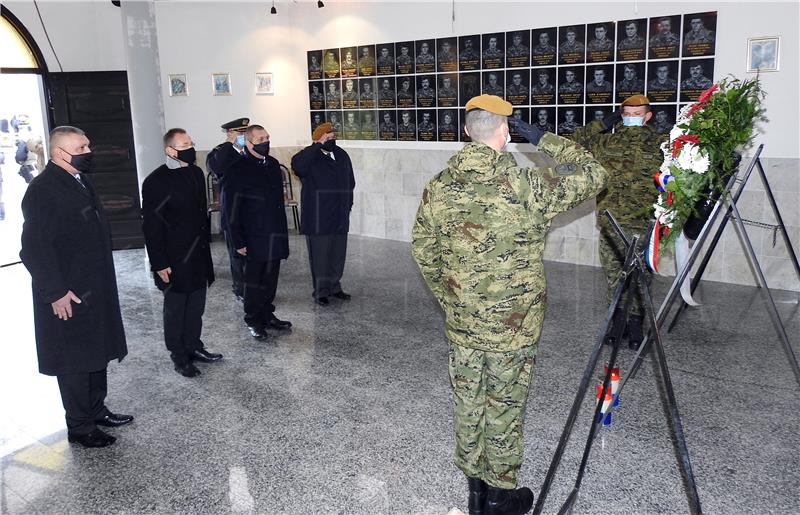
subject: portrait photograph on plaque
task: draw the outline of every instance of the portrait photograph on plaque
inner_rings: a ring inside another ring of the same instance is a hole
[[[368,76],[372,76],[376,74],[376,63],[375,54],[376,50],[374,45],[358,46],[358,75],[363,77]]]
[[[377,111],[372,110],[367,110],[363,111],[359,111],[360,126],[361,132],[361,139],[366,140],[376,140],[378,136]]]
[[[465,109],[459,109],[459,133],[460,141],[465,142],[472,142],[471,138],[467,134],[465,130],[465,118],[466,114]]]
[[[648,46],[649,50],[648,59],[661,59],[678,57],[679,52],[681,28],[681,15],[670,16],[650,18],[649,25],[649,31],[650,37]]]
[[[558,69],[558,104],[579,104],[583,103],[584,66],[578,67],[564,67]]]
[[[558,28],[558,48],[559,64],[577,64],[585,62],[585,42],[586,25],[571,25]]]
[[[396,111],[392,110],[381,110],[380,112],[379,129],[379,139],[383,141],[393,141],[397,140],[397,134]]]
[[[373,109],[377,107],[377,81],[373,78],[364,78],[358,80],[359,102],[359,109]]]
[[[322,81],[315,82],[309,82],[309,104],[311,110],[321,110],[325,108],[325,101],[323,89],[324,86]]]
[[[497,69],[505,67],[504,37],[504,33],[498,32],[499,33],[484,34],[482,37],[482,69]]]
[[[377,75],[395,75],[395,64],[394,43],[377,44],[377,57],[376,64],[377,70]]]
[[[614,77],[614,65],[610,64],[602,65],[587,65],[586,70],[586,84],[585,88],[587,104],[605,104],[613,102]]]
[[[648,124],[660,134],[668,134],[672,129],[676,121],[677,104],[659,104],[657,105],[651,105],[652,117]]]
[[[556,103],[556,68],[552,67],[548,68],[531,69],[531,104],[536,105],[550,105]]]
[[[386,77],[379,79],[378,104],[378,108],[392,108],[396,107],[396,81],[395,77]]]
[[[511,68],[526,67],[530,66],[530,35],[531,31],[527,30],[521,31],[506,32],[506,67]]]
[[[436,40],[436,45],[437,49],[436,53],[437,65],[437,71],[442,72],[453,72],[458,71],[457,46],[457,37],[449,37],[447,38],[440,38]]]
[[[323,52],[319,50],[307,52],[307,60],[308,80],[317,80],[322,79],[322,58]]]
[[[326,78],[337,78],[340,76],[339,49],[330,49],[324,50],[323,63],[323,73]]]
[[[580,107],[559,107],[557,114],[558,118],[557,131],[557,135],[568,135],[574,133],[579,127],[583,126],[583,109]]]
[[[645,94],[645,86],[643,78],[645,75],[645,62],[628,63],[621,63],[617,64],[616,77],[617,81],[616,86],[616,102],[620,103],[629,96],[637,94]]]
[[[431,39],[427,39],[425,40],[419,40],[415,42],[415,59],[416,73],[432,73],[436,71],[435,47],[434,49],[435,40]]]
[[[509,118],[529,123],[530,109],[526,107],[515,107],[512,112],[511,116]],[[523,142],[527,142],[519,133],[514,125],[509,124],[509,131],[512,142],[518,143]]]
[[[686,14],[683,18],[683,25],[684,29],[682,57],[701,57],[715,55],[715,40],[717,20],[717,12],[707,12],[705,13]]]
[[[452,109],[438,109],[438,141],[442,141],[453,142],[458,141],[458,123],[456,110]]]
[[[585,121],[585,126],[594,121],[598,121],[602,122],[605,117],[613,111],[614,107],[610,105],[600,106],[602,105],[592,105],[585,107],[585,115],[584,119]]]
[[[628,61],[643,60],[646,58],[647,40],[647,18],[626,20],[618,22],[617,39],[617,61]]]
[[[417,75],[417,107],[426,108],[436,107],[436,98],[437,94],[436,89],[436,75]]]
[[[586,59],[586,63],[595,63],[613,61],[615,53],[615,22],[605,22],[599,23],[588,24],[587,32]]]
[[[341,74],[341,78],[354,77],[358,76],[356,56],[357,54],[357,47],[344,47],[340,49],[341,60],[340,64]]]
[[[680,97],[680,102],[691,102],[696,101],[700,94],[713,85],[714,59],[712,58],[703,59],[683,60],[681,68]]]
[[[519,69],[515,70],[506,70],[506,92],[505,99],[513,105],[526,105],[530,103],[530,69]]]
[[[678,79],[677,81],[678,65],[678,60],[673,60],[669,61],[656,61],[648,63],[648,70],[647,95],[651,102],[675,102],[677,99]]]
[[[396,96],[397,100],[396,104],[398,108],[411,108],[415,107],[416,96],[415,91],[416,87],[415,76],[401,76],[397,78],[398,87]]]
[[[358,118],[358,113],[355,111],[349,111],[344,113],[344,120],[343,129],[344,139],[353,140],[357,140],[361,138],[360,122]]]
[[[471,73],[458,73],[459,86],[458,84],[459,92],[459,105],[464,107],[470,98],[481,94],[480,72],[473,72]]]
[[[325,121],[331,123],[333,129],[337,136],[342,133],[343,129],[342,121],[343,117],[342,115],[342,111],[334,110],[325,110]]]
[[[458,37],[458,49],[459,71],[471,71],[480,69],[480,35],[472,35],[470,36],[462,36]]]
[[[398,141],[416,141],[416,111],[412,109],[399,110],[399,118],[397,126],[397,133]]]
[[[395,43],[395,50],[396,54],[395,61],[396,74],[413,74],[415,69],[414,66],[414,41],[406,41],[406,42]]]
[[[325,89],[324,93],[325,97],[325,106],[326,110],[335,109],[341,109],[341,80],[337,79],[324,80],[325,85]]]
[[[553,27],[544,29],[533,29],[532,33],[531,66],[548,66],[556,64],[557,28]]]
[[[359,101],[359,93],[357,87],[357,79],[348,78],[342,80],[343,84],[342,97],[342,107],[345,109],[357,109]]]
[[[456,72],[451,74],[441,74],[437,76],[439,82],[437,91],[438,107],[456,107],[458,103],[457,76]]]
[[[436,110],[431,109],[417,111],[417,139],[420,141],[437,141]]]
[[[555,107],[535,107],[531,109],[532,118],[530,123],[544,131],[555,133]]]
[[[312,134],[315,129],[325,121],[325,113],[322,111],[314,111],[310,113],[311,129]]]
[[[499,96],[500,98],[504,98],[504,94],[505,90],[504,85],[504,71],[488,71],[482,73],[482,86],[481,90],[482,94],[486,94]]]

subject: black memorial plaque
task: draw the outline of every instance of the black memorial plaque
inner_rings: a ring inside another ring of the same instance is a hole
[[[583,95],[584,67],[563,67],[558,69],[558,104],[579,104],[583,103]]]
[[[596,63],[613,61],[615,53],[615,22],[605,22],[599,23],[588,24],[587,35],[588,41],[586,47],[586,63]]]
[[[394,51],[395,47],[394,43],[377,44],[377,52],[378,52],[376,61],[377,75],[395,75],[395,56]]]
[[[460,71],[468,71],[479,70],[481,62],[480,47],[480,36],[476,35],[472,35],[470,36],[460,36],[458,39],[459,52],[458,50],[459,68]]]
[[[559,27],[558,48],[559,64],[577,64],[585,62],[585,48],[584,41],[586,25],[572,25],[568,26]]]
[[[482,37],[482,69],[498,69],[505,67],[505,53],[503,48],[504,44],[504,33],[498,32],[499,33],[484,34]]]
[[[457,74],[454,73],[450,74],[440,74],[437,76],[439,84],[438,83],[437,98],[439,107],[456,107],[458,104]]]
[[[513,105],[528,105],[530,102],[530,70],[526,69],[515,69],[506,71],[506,100]]]
[[[678,63],[677,59],[672,61],[656,61],[648,63],[648,72],[647,95],[651,102],[675,102],[677,98],[678,80],[677,82]]]
[[[318,80],[322,78],[322,63],[323,53],[320,49],[316,51],[311,51],[307,52],[307,60],[308,80]]]
[[[678,57],[680,44],[681,22],[681,15],[670,16],[650,18],[649,27],[650,25],[649,33],[650,37],[648,45],[649,51],[649,59],[661,59]]]
[[[717,16],[717,12],[707,12],[705,13],[686,14],[683,18],[683,25],[684,29],[682,57],[698,57],[714,55],[715,51]]]
[[[458,71],[458,66],[457,51],[458,45],[456,37],[450,37],[446,38],[440,38],[436,40],[437,50],[436,54],[437,62],[437,71],[442,72],[454,72]]]
[[[417,137],[418,141],[437,141],[436,109],[426,109],[424,110],[419,110],[417,114]]]
[[[511,68],[530,67],[530,38],[531,31],[525,30],[523,31],[514,31],[506,33],[506,67]]]
[[[436,107],[436,98],[437,94],[436,87],[436,75],[417,75],[417,106],[421,108],[429,108]]]
[[[596,65],[587,66],[587,71],[585,91],[587,104],[605,104],[613,102],[614,76],[614,66],[610,64]]]
[[[431,39],[424,40],[419,40],[415,42],[416,53],[415,54],[415,59],[416,73],[432,73],[436,71],[435,46],[435,40]]]

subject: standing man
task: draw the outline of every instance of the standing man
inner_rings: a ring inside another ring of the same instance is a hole
[[[201,374],[191,361],[212,362],[222,359],[222,355],[208,352],[200,339],[207,289],[214,281],[214,272],[209,244],[210,233],[203,171],[195,165],[196,155],[193,142],[184,129],[175,128],[169,130],[163,137],[166,159],[164,164],[152,172],[142,184],[143,229],[147,251],[156,286],[164,293],[163,316],[164,338],[176,371],[186,377],[194,377]]]
[[[89,447],[105,447],[115,442],[116,438],[100,430],[97,426],[116,427],[132,422],[133,416],[112,413],[105,405],[107,390],[107,363],[114,359],[122,360],[128,353],[118,298],[109,227],[102,205],[91,183],[85,175],[91,168],[92,156],[89,140],[81,129],[62,125],[51,132],[49,142],[50,160],[43,172],[30,183],[22,201],[24,221],[20,257],[31,275],[38,360],[40,373],[57,377],[65,413],[69,442]]]
[[[238,255],[245,259],[244,276],[244,320],[252,336],[260,341],[267,338],[266,329],[288,330],[292,324],[277,318],[274,313],[275,307],[273,303],[276,295],[281,261],[289,257],[288,228],[284,203],[283,178],[279,162],[269,155],[269,133],[260,125],[251,125],[246,129],[244,147],[240,152],[237,145],[224,146],[219,152],[217,159],[219,166],[229,174],[228,194],[231,203],[229,224],[233,245]]]
[[[222,125],[222,129],[226,134],[226,141],[212,149],[206,157],[206,166],[209,173],[213,173],[217,179],[220,190],[220,225],[225,239],[228,252],[232,281],[232,289],[237,301],[243,302],[244,298],[243,267],[244,262],[234,248],[228,223],[230,206],[227,197],[227,169],[220,165],[218,161],[219,152],[225,148],[232,148],[240,154],[244,153],[245,140],[244,131],[248,128],[249,118],[240,118]]]
[[[312,295],[318,305],[328,306],[330,295],[341,300],[348,300],[352,297],[341,289],[341,280],[345,265],[350,214],[353,204],[353,193],[355,182],[352,164],[348,154],[336,144],[336,135],[330,122],[319,126],[312,134],[313,143],[293,156],[291,163],[292,169],[302,182],[301,199],[302,212],[300,232],[306,235],[313,286]]]
[[[649,222],[652,217],[652,206],[656,199],[652,178],[659,169],[664,157],[659,145],[668,139],[668,134],[660,134],[647,124],[652,116],[648,98],[643,95],[632,95],[623,101],[621,111],[612,112],[602,121],[593,121],[584,127],[578,129],[569,137],[590,151],[609,172],[608,186],[604,192],[598,196],[596,209],[597,223],[600,230],[599,255],[607,280],[609,301],[623,266],[626,252],[623,243],[602,213],[607,209],[612,213],[622,228],[629,234],[637,233],[644,236]],[[643,338],[644,305],[641,296],[637,291],[632,314],[628,321],[627,330],[629,348],[637,349]],[[614,317],[615,323],[621,323],[622,313]],[[613,334],[613,327],[609,334]]]
[[[448,167],[433,178],[424,191],[412,232],[413,254],[426,282],[446,314],[446,333],[450,342],[449,368],[454,397],[455,463],[469,478],[469,514],[506,515],[528,513],[534,500],[530,488],[515,489],[523,450],[523,423],[529,385],[546,307],[546,289],[542,255],[552,217],[597,194],[604,187],[607,174],[600,164],[581,146],[523,122],[516,122],[519,133],[559,163],[553,168],[520,168],[511,154],[503,150],[510,140],[507,118],[512,112],[512,105],[496,96],[484,95],[472,98],[466,105],[466,131],[472,141],[448,161]]]

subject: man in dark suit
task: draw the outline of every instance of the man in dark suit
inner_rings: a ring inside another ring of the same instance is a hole
[[[42,173],[31,182],[22,201],[24,220],[20,256],[32,278],[35,332],[40,373],[57,377],[66,417],[69,441],[88,447],[104,447],[113,443],[116,438],[98,429],[98,425],[113,427],[131,423],[133,416],[112,413],[105,405],[107,389],[107,363],[114,359],[122,360],[128,354],[120,310],[108,223],[102,205],[85,173],[90,169],[92,157],[88,139],[81,129],[62,125],[50,133],[49,151],[51,159]]]
[[[217,154],[217,162],[227,175],[228,200],[231,204],[229,223],[232,241],[237,253],[245,259],[244,280],[244,319],[253,337],[260,340],[267,338],[266,329],[288,330],[292,323],[276,318],[274,304],[281,261],[289,256],[287,220],[284,203],[283,180],[279,162],[269,155],[269,134],[261,125],[250,125],[245,134],[245,145],[242,153],[230,143],[223,144]]]
[[[224,145],[233,145],[240,154],[244,152],[245,140],[244,132],[249,124],[249,118],[240,118],[221,125],[222,130],[226,132],[226,141],[210,151],[206,159],[206,167],[209,173],[214,173],[218,181],[220,189],[220,225],[224,235],[228,252],[231,272],[233,293],[238,301],[243,302],[244,296],[244,284],[243,274],[244,260],[237,254],[232,242],[228,225],[228,211],[231,209],[227,200],[225,169],[218,164],[217,153]]]
[[[345,264],[350,212],[352,208],[355,182],[351,161],[347,153],[336,145],[336,135],[330,123],[323,123],[312,134],[313,143],[296,154],[291,163],[293,170],[302,181],[301,200],[302,211],[300,232],[306,235],[313,283],[313,296],[317,304],[325,306],[330,303],[329,295],[345,301],[351,296],[343,291],[340,283]]]
[[[193,142],[184,129],[176,128],[168,131],[164,136],[166,162],[146,178],[142,185],[143,229],[148,254],[156,285],[164,294],[163,316],[164,338],[176,371],[188,378],[201,374],[191,361],[212,362],[222,359],[222,355],[208,352],[200,339],[207,288],[215,280],[209,244],[210,236],[205,189],[204,173],[194,164],[196,157]]]

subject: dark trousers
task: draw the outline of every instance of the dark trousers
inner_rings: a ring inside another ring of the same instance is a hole
[[[203,348],[203,344],[200,339],[202,328],[202,321],[206,300],[207,288],[202,288],[190,293],[182,293],[169,290],[164,292],[163,318],[165,343],[167,348],[171,353],[172,360],[177,364],[184,364],[188,362],[190,353]]]
[[[110,413],[104,404],[107,392],[107,373],[106,368],[95,372],[58,375],[57,379],[65,412],[66,423],[69,435],[82,435],[90,433],[97,427],[94,421]]]
[[[244,277],[245,281],[244,288],[244,320],[248,326],[262,326],[274,316],[275,307],[273,303],[276,295],[280,266],[280,260],[262,261],[247,259],[245,264]]]
[[[239,255],[234,247],[232,238],[229,231],[225,229],[224,235],[228,252],[233,286],[232,287],[234,293],[238,296],[244,296],[244,265],[245,261],[243,257]]]
[[[312,275],[313,293],[314,298],[326,297],[342,291],[340,281],[344,271],[347,249],[347,234],[330,234],[328,235],[307,235],[307,240],[310,266]]]

